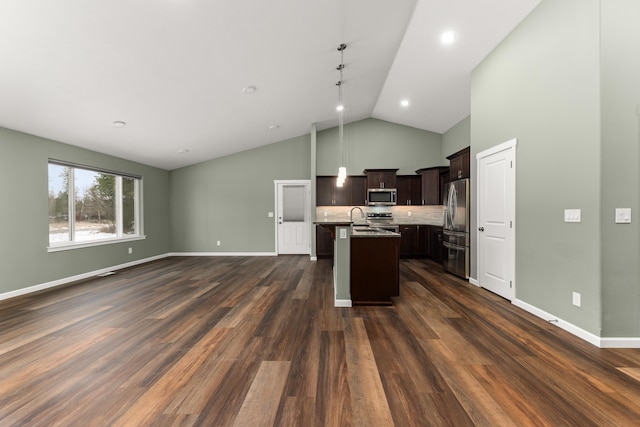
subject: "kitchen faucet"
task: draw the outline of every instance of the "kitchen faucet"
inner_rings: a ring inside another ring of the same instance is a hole
[[[363,210],[360,207],[356,206],[350,210],[349,217],[351,222],[353,223],[353,219],[352,217],[353,211],[354,209],[358,209],[360,211],[362,219],[363,218],[365,217]]]

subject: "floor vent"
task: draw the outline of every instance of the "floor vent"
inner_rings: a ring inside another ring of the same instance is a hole
[[[102,273],[97,275],[97,277],[104,277],[112,275],[116,274],[115,273],[114,271],[110,271],[108,272]]]

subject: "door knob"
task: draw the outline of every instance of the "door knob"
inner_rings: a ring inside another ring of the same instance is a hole
[[[479,227],[478,230],[482,232],[484,231],[484,227]]]

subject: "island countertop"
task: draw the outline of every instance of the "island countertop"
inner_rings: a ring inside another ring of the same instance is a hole
[[[360,229],[354,227],[351,231],[351,237],[354,238],[400,238],[401,236],[400,232],[395,232],[387,230],[380,229],[373,227],[367,227]]]

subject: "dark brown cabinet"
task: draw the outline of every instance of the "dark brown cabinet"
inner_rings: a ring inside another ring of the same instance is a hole
[[[428,225],[400,225],[399,230],[401,234],[400,245],[400,258],[425,258],[427,254]]]
[[[334,254],[334,242],[332,234],[331,229],[326,226],[316,225],[316,256],[319,258],[332,258]]]
[[[367,188],[397,188],[396,173],[398,169],[366,169],[362,172],[367,176]]]
[[[365,237],[361,238],[352,238],[350,244],[350,254],[351,258],[350,269],[350,287],[352,303],[356,305],[388,305],[392,303],[391,298],[399,295],[399,243],[400,239],[396,237],[382,237],[378,238]]]
[[[421,178],[422,205],[439,205],[443,204],[442,198],[443,196],[442,192],[444,180],[449,174],[449,167],[433,167],[416,170],[416,172]]]
[[[397,205],[422,205],[422,183],[420,175],[400,175],[396,177],[397,191]]]
[[[366,176],[351,176],[347,178],[351,180],[351,206],[366,206],[367,190],[367,180]]]
[[[427,253],[427,257],[441,264],[443,260],[444,245],[443,247],[442,239],[443,227],[439,226],[428,226]]]
[[[316,206],[342,206],[365,205],[366,193],[366,177],[362,176],[348,176],[342,187],[337,187],[336,182],[337,176],[316,176]]]
[[[447,157],[450,162],[450,179],[454,180],[466,178],[470,178],[470,146]]]

